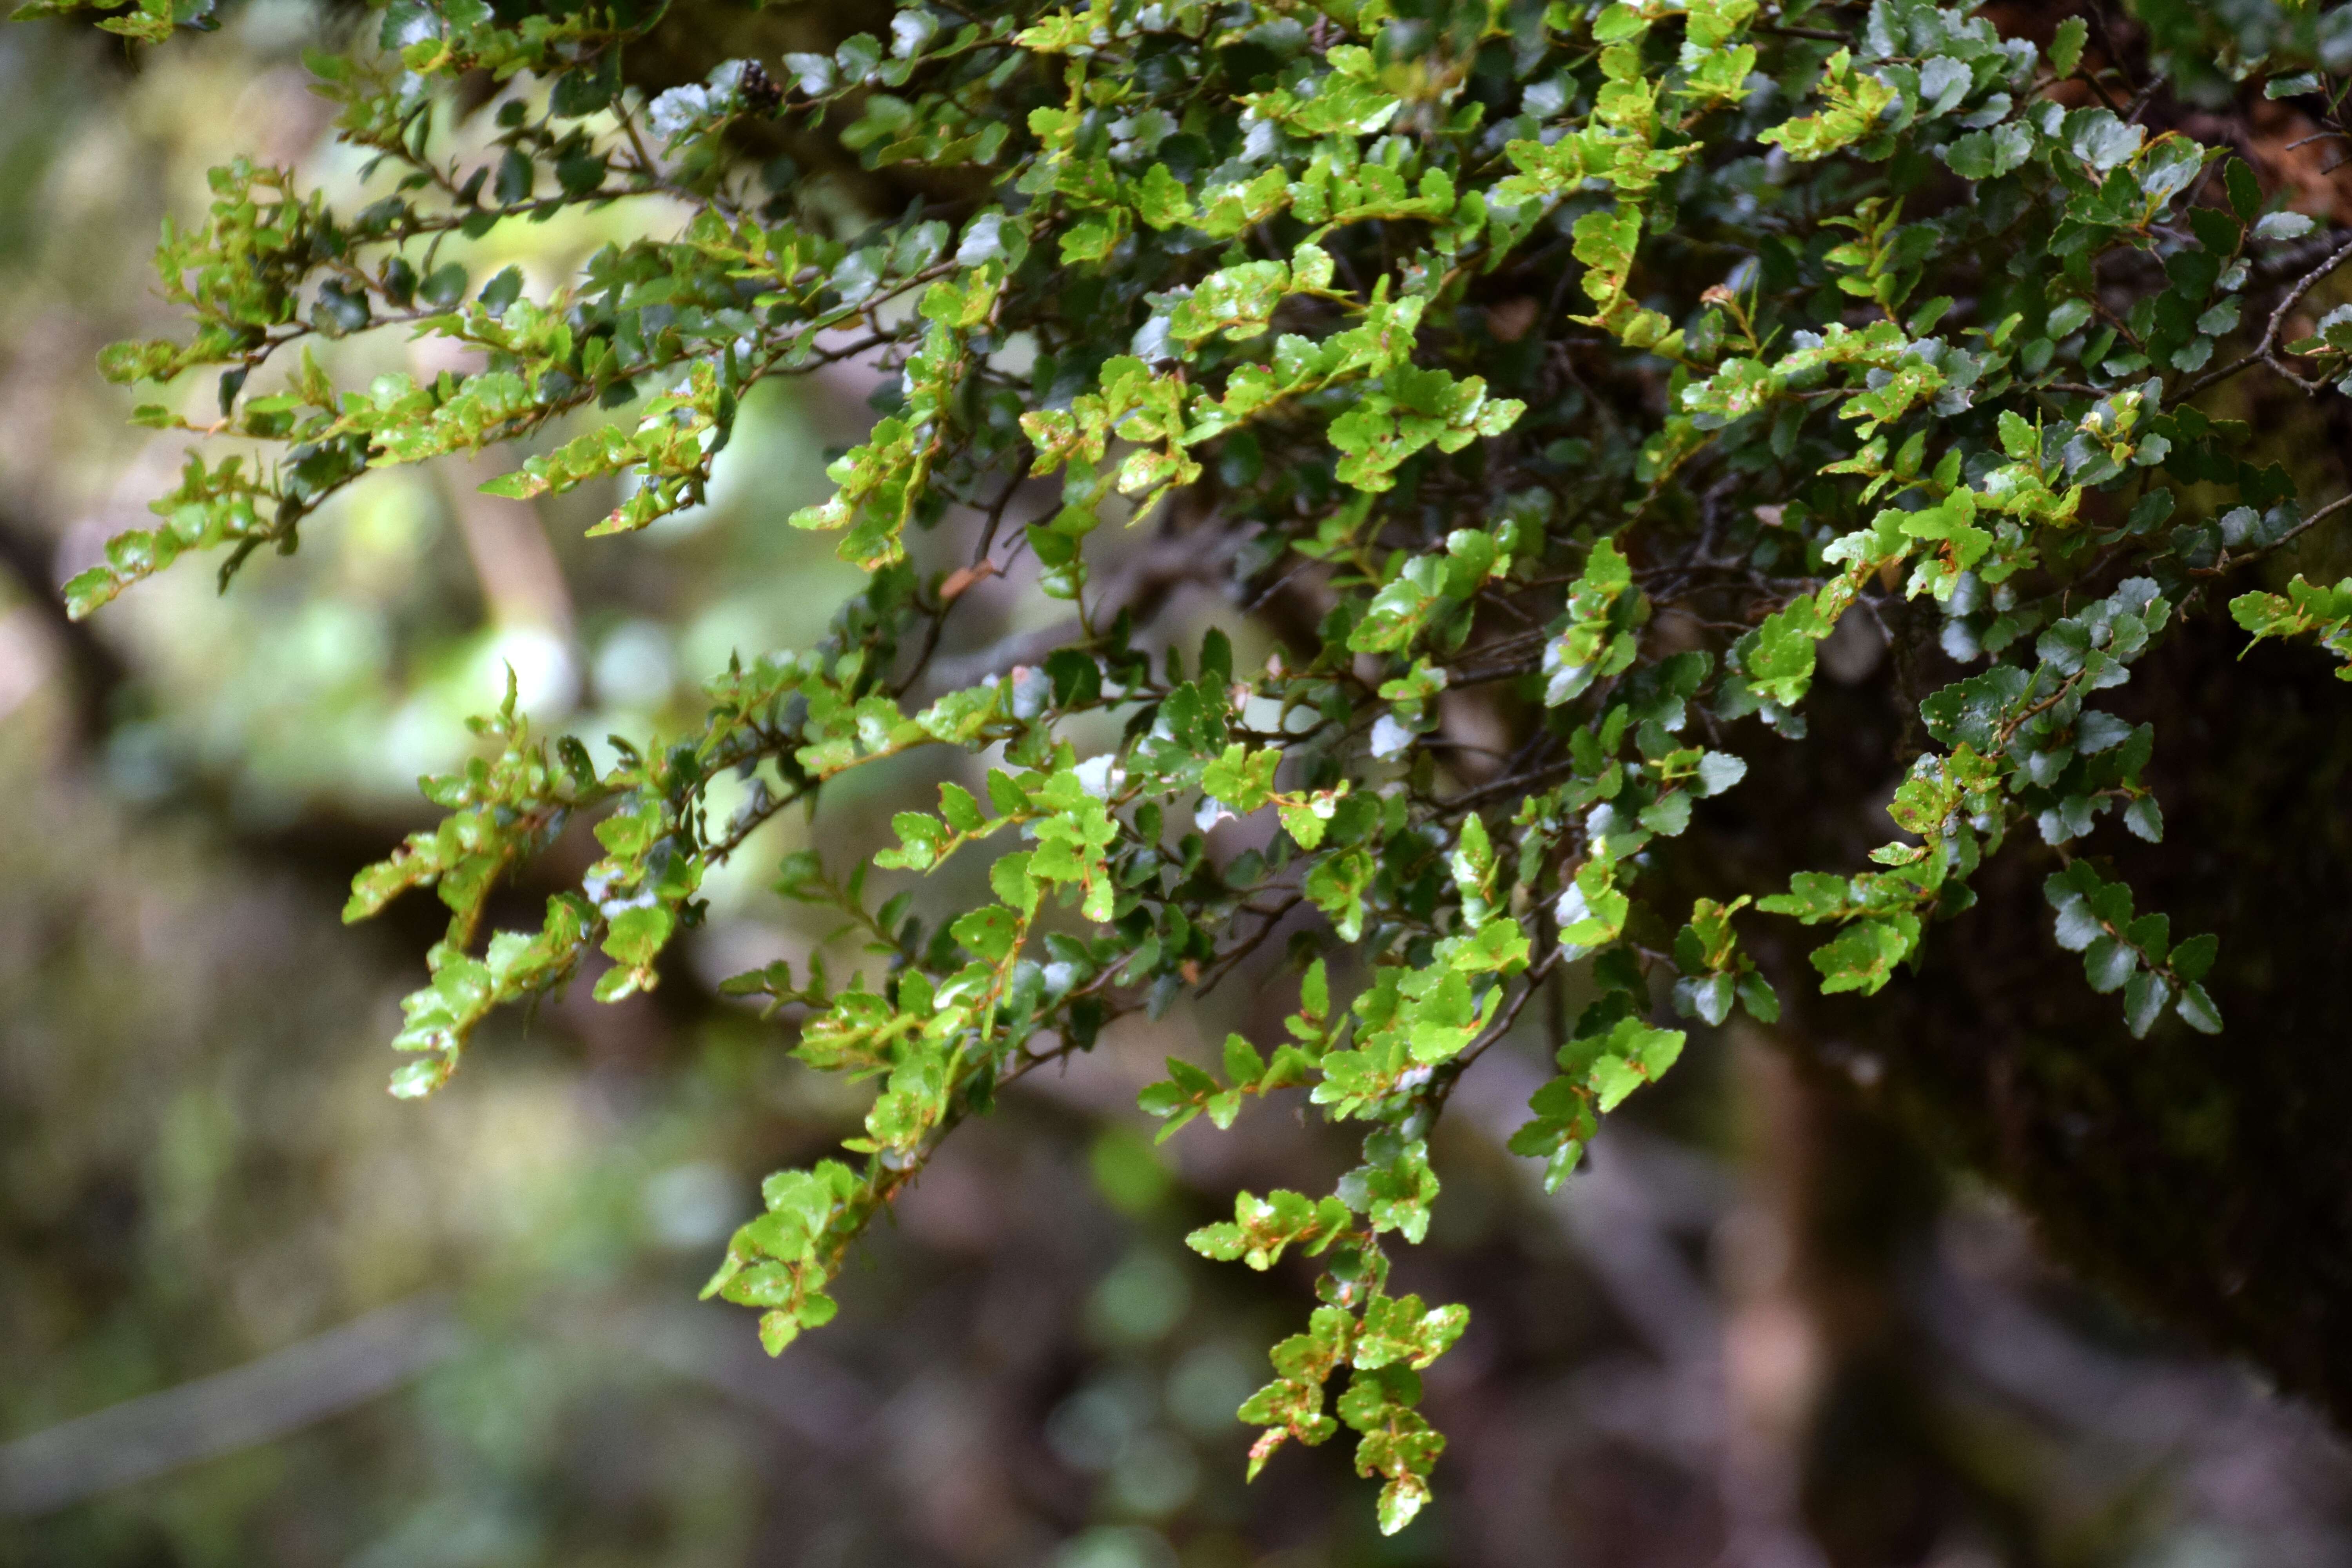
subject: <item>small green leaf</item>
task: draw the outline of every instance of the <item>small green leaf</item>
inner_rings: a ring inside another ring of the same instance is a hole
[[[971,833],[981,831],[985,824],[985,818],[977,802],[968,790],[954,783],[942,783],[940,787],[941,814],[949,825],[959,832]]]
[[[2084,19],[2079,16],[2069,16],[2059,23],[2054,30],[2049,51],[2050,64],[2054,74],[2062,79],[2072,77],[2077,69],[2087,41],[2088,26]]]

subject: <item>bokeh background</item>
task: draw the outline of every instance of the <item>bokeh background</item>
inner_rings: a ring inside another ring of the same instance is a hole
[[[480,1568],[543,1564],[1052,1564],[1058,1568],[1334,1568],[1359,1563],[2192,1568],[2352,1563],[2352,1456],[2318,1418],[2066,1279],[1996,1196],[1934,1166],[1872,1111],[1874,1058],[1857,1049],[1840,1085],[1805,1079],[1760,1035],[1706,1035],[1557,1199],[1500,1146],[1542,1068],[1541,1018],[1468,1079],[1438,1137],[1446,1193],[1402,1285],[1473,1307],[1469,1335],[1432,1373],[1429,1406],[1454,1441],[1425,1518],[1383,1542],[1343,1450],[1287,1451],[1247,1489],[1234,1408],[1311,1303],[1304,1269],[1260,1277],[1194,1258],[1181,1239],[1248,1186],[1328,1182],[1350,1152],[1285,1103],[1154,1146],[1132,1097],[1167,1053],[1205,1056],[1228,1027],[1270,1035],[1293,994],[1250,980],[1153,1023],[1131,1020],[1062,1076],[1040,1074],[953,1142],[842,1285],[842,1317],[772,1363],[741,1311],[693,1300],[766,1171],[822,1155],[862,1114],[857,1095],[791,1062],[785,1029],[718,997],[727,973],[827,949],[832,931],[767,889],[780,855],[813,844],[843,867],[879,847],[889,809],[942,774],[854,775],[817,820],[777,822],[726,875],[659,993],[609,1008],[572,994],[490,1030],[451,1089],[419,1106],[386,1096],[387,1040],[436,921],[424,900],[353,931],[336,918],[350,873],[427,819],[414,782],[460,759],[509,670],[542,726],[644,742],[693,721],[695,681],[728,658],[813,641],[847,581],[825,542],[782,526],[865,420],[872,372],[852,364],[753,400],[709,506],[625,541],[581,540],[609,495],[528,506],[480,497],[485,463],[379,476],[319,519],[294,559],[258,559],[224,596],[194,562],[72,627],[49,590],[166,487],[184,441],[130,427],[131,395],[94,374],[102,343],[174,330],[147,275],[157,225],[202,213],[206,167],[251,152],[346,197],[360,188],[299,58],[341,25],[299,0],[253,0],[219,32],[146,53],[58,23],[0,27],[0,1563]],[[494,234],[474,254],[549,285],[605,237],[667,216],[643,205]],[[1054,622],[1058,608],[1017,580],[983,584],[948,660]],[[1246,627],[1212,586],[1188,585],[1169,606],[1171,628]],[[426,363],[396,339],[338,345],[345,380]]]

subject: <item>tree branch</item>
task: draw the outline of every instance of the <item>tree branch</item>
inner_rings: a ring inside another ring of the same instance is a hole
[[[2240,360],[2194,379],[2170,399],[2175,405],[2259,363],[2265,363],[2307,394],[2315,394],[2326,382],[2307,381],[2279,362],[2275,349],[2286,315],[2298,302],[2337,268],[2352,258],[2352,238],[2347,238],[2293,285],[2271,314],[2261,340],[2252,351]]]

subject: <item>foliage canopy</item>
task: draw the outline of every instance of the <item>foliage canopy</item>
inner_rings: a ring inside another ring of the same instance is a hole
[[[632,48],[688,22],[661,6],[397,0],[312,68],[376,195],[340,213],[283,170],[240,161],[215,172],[209,215],[163,237],[158,270],[194,332],[108,351],[116,381],[210,377],[200,411],[144,405],[140,420],[216,440],[68,593],[80,616],[184,554],[219,552],[223,580],[373,469],[518,442],[530,454],[487,489],[515,499],[614,483],[613,534],[698,504],[750,386],[863,358],[893,373],[870,433],[832,463],[833,498],[792,515],[866,574],[819,647],[746,656],[711,677],[703,729],[601,769],[577,739],[538,740],[513,700],[479,722],[487,753],[425,791],[448,816],[357,879],[349,919],[430,886],[452,912],[400,1033],[396,1095],[446,1084],[483,1017],[594,966],[600,1000],[649,989],[710,868],[842,774],[933,746],[988,760],[895,825],[889,871],[984,857],[992,900],[961,909],[796,852],[778,892],[835,908],[867,942],[859,973],[765,968],[726,985],[788,1016],[801,1060],[877,1086],[847,1157],[772,1174],[709,1289],[755,1310],[772,1352],[835,1314],[826,1289],[858,1235],[1005,1084],[1286,944],[1298,1001],[1281,1040],[1229,1039],[1214,1068],[1175,1059],[1140,1103],[1171,1129],[1287,1089],[1364,1132],[1362,1163],[1328,1194],[1244,1192],[1192,1247],[1264,1270],[1292,1251],[1321,1260],[1318,1306],[1240,1415],[1264,1430],[1250,1461],[1350,1428],[1389,1531],[1422,1508],[1444,1439],[1419,1413],[1420,1373],[1464,1332],[1467,1311],[1389,1290],[1390,1248],[1423,1239],[1440,1186],[1428,1138],[1460,1076],[1571,967],[1591,993],[1512,1146],[1560,1184],[1604,1116],[1675,1063],[1687,1018],[1776,1020],[1780,1002],[1741,938],[1766,918],[1806,925],[1823,992],[1879,992],[1997,853],[2044,855],[2055,936],[2141,1036],[2167,1016],[2211,1034],[2213,934],[2178,935],[2104,867],[2101,836],[2166,831],[2143,774],[2158,737],[2100,704],[2209,592],[2254,637],[2302,637],[2352,660],[2352,584],[2242,583],[2332,515],[2216,407],[2242,375],[2352,395],[2352,303],[2326,309],[2352,241],[2285,207],[2187,112],[2261,89],[2340,136],[2352,12],[2140,1],[2152,69],[2137,80],[2073,16],[2040,44],[1919,0],[1768,9],[1756,0],[1207,0],[899,8],[886,27],[649,95],[628,74]],[[1869,860],[1664,906],[1652,888],[1698,810],[1802,734],[1822,643],[1918,626],[1966,676],[1925,695],[1888,840]],[[1070,633],[940,689],[940,635],[974,582],[1019,571],[1075,609]],[[467,271],[465,247],[500,225],[636,202],[643,229],[550,291]],[[482,931],[491,889],[583,812],[604,854],[533,930]],[[312,344],[379,330],[448,340],[471,368],[337,386]],[[1221,631],[1182,647],[1153,632],[1171,579],[1217,583],[1281,645],[1250,668]],[[820,138],[913,193],[899,216],[873,222],[776,151]],[[142,41],[207,23],[211,0],[142,0],[97,25]],[[971,535],[961,569],[918,572],[907,541],[946,523]],[[1099,572],[1098,530],[1155,529],[1144,569]],[[1256,819],[1263,847],[1213,857],[1208,836],[1225,818]],[[1503,743],[1470,745],[1455,720],[1476,711]]]

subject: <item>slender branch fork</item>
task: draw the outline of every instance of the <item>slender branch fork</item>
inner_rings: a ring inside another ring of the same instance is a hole
[[[1561,963],[1565,949],[1555,942],[1545,956],[1527,971],[1524,983],[1481,1037],[1457,1057],[1437,1070],[1426,1096],[1433,1121],[1441,1113],[1455,1085],[1476,1059],[1509,1033],[1528,1002],[1542,989],[1554,969]]]
[[[2352,238],[2347,238],[2294,283],[2271,313],[2260,342],[2244,357],[2191,380],[2169,400],[2178,405],[2258,363],[2264,363],[2307,394],[2315,394],[2326,383],[2325,378],[2305,379],[2283,363],[2278,355],[2278,341],[2289,312],[2316,286],[2352,258]]]
[[[2277,552],[2335,515],[2352,506],[2352,491],[2317,510],[2274,541],[2238,556],[2224,555],[2211,566],[2192,569],[2193,574],[2207,577],[2217,577]]]

